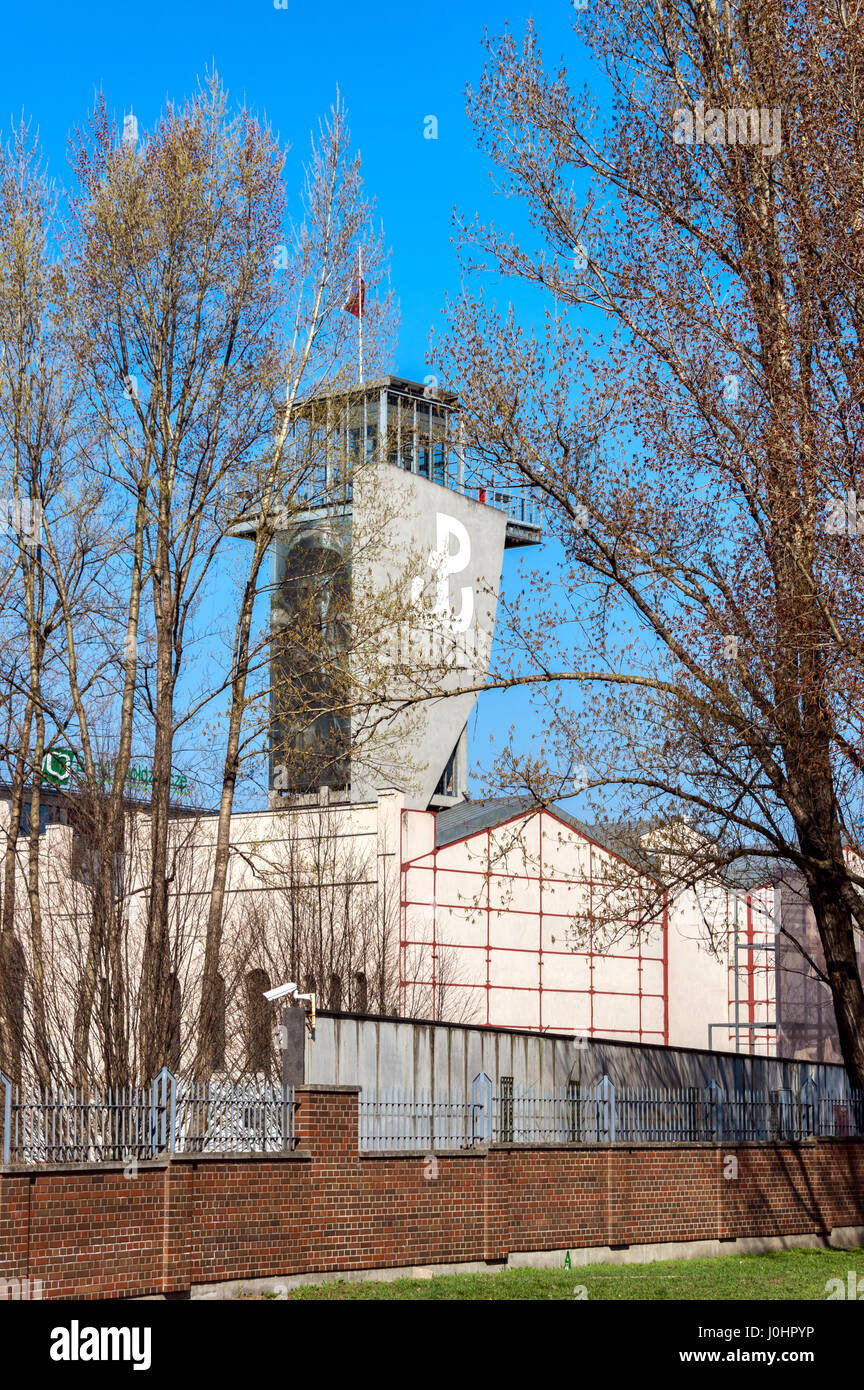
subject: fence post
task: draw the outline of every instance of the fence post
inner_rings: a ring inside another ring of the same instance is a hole
[[[2,1160],[4,1165],[10,1165],[11,1143],[11,1114],[12,1092],[12,1082],[4,1073],[0,1072],[0,1084],[2,1084],[4,1094],[3,1105],[3,1137]]]
[[[601,1138],[601,1131],[606,1142],[615,1142],[616,1130],[615,1087],[608,1075],[604,1075],[595,1087],[595,1093],[597,1104],[598,1143]]]
[[[712,1140],[718,1141],[722,1139],[722,1111],[723,1093],[716,1079],[712,1079],[706,1088],[706,1101],[709,1135]]]
[[[775,1092],[777,1105],[776,1120],[777,1138],[788,1139],[795,1137],[792,1122],[792,1100],[790,1091],[785,1087]]]
[[[801,1137],[814,1133],[818,1131],[818,1116],[813,1113],[818,1110],[818,1089],[814,1078],[812,1074],[800,1087],[799,1096],[799,1113],[800,1117],[799,1132]]]
[[[493,1091],[491,1079],[484,1071],[475,1076],[472,1085],[472,1143],[492,1142],[492,1109]]]
[[[290,1151],[294,1148],[293,1134],[294,1124],[294,1111],[293,1107],[294,1097],[294,1088],[290,1083],[287,1087],[283,1084],[281,1088],[281,1108],[282,1122],[281,1129],[282,1149]]]
[[[167,1067],[163,1067],[152,1083],[151,1094],[151,1146],[155,1134],[156,1152],[166,1149],[173,1154],[175,1147],[176,1099],[176,1079]]]

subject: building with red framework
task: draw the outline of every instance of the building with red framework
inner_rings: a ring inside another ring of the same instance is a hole
[[[410,807],[400,789],[383,789],[369,802],[311,804],[233,816],[226,902],[226,938],[242,940],[247,981],[233,989],[235,1010],[249,1009],[251,1019],[228,1019],[226,1034],[257,1036],[252,1019],[264,988],[294,978],[327,1009],[401,1015],[501,1028],[824,1061],[838,1060],[839,1052],[828,990],[791,941],[797,933],[818,966],[818,953],[806,903],[781,876],[763,882],[765,870],[672,896],[664,885],[661,856],[624,850],[614,831],[583,825],[559,806],[540,807],[521,798],[500,798],[425,810]],[[176,822],[176,876],[172,894],[185,929],[179,947],[177,1012],[193,1037],[216,827],[214,816]],[[86,899],[86,883],[77,884],[73,826],[51,823],[44,832],[46,897],[67,915],[75,893]],[[130,827],[129,859],[146,883],[148,820],[141,813]],[[294,933],[300,941],[318,940],[322,948],[314,962],[293,950]],[[386,1001],[373,992],[376,973],[389,982]],[[246,922],[255,922],[255,940],[242,939]],[[137,896],[130,895],[130,911],[144,915]],[[779,936],[780,911],[788,936]]]
[[[669,1043],[668,976],[669,952],[667,895],[658,879],[633,867],[560,808],[537,809],[514,797],[463,804],[432,814],[406,810],[403,815],[400,980],[404,996],[423,984],[435,994],[442,990],[454,1014],[490,1025],[577,1033],[659,1043]]]

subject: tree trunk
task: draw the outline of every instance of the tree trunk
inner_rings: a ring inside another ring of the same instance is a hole
[[[4,854],[2,916],[0,920],[0,1067],[11,1075],[20,1073],[20,1030],[17,1023],[18,1011],[17,986],[14,974],[9,964],[13,959],[15,943],[15,916],[17,853],[17,841],[23,798],[23,787],[26,774],[33,714],[32,691],[28,697],[20,740],[19,749],[12,780],[9,808],[10,822]]]
[[[264,548],[256,543],[251,571],[245,587],[238,623],[230,715],[217,829],[216,848],[208,910],[204,966],[201,990],[196,1056],[194,1065],[196,1081],[207,1081],[212,1073],[215,1041],[219,1025],[217,1013],[222,997],[219,985],[220,958],[227,876],[230,850],[231,822],[239,759],[240,736],[244,711],[252,614],[259,570]]]
[[[843,899],[848,886],[842,867],[832,872],[820,873],[811,869],[806,871],[808,889],[825,957],[825,971],[831,989],[841,1050],[851,1086],[864,1092],[864,990],[860,976],[852,914]]]

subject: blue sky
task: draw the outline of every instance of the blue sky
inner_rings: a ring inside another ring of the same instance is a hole
[[[131,108],[144,128],[156,119],[166,100],[181,100],[214,63],[232,97],[267,117],[282,139],[293,146],[286,173],[289,186],[307,153],[310,133],[340,90],[347,106],[354,141],[361,153],[367,191],[374,196],[391,254],[391,282],[400,302],[401,326],[395,372],[422,380],[430,326],[439,322],[445,294],[458,288],[458,262],[451,240],[453,207],[470,220],[476,212],[510,221],[510,210],[493,197],[487,164],[465,112],[464,89],[482,73],[484,30],[497,35],[507,22],[519,37],[533,14],[546,64],[556,67],[563,55],[574,87],[589,76],[571,27],[569,0],[542,0],[530,5],[498,0],[445,0],[408,7],[386,0],[365,7],[340,0],[327,5],[290,0],[279,10],[271,0],[245,0],[241,3],[154,0],[148,5],[89,3],[82,7],[48,1],[37,6],[7,7],[0,61],[0,127],[23,114],[37,125],[50,168],[63,183],[72,181],[65,157],[71,128],[85,119],[99,89],[119,123]],[[524,722],[527,706],[523,696],[483,696],[478,718],[471,723],[475,756],[488,757],[490,733],[500,740],[513,722]],[[437,117],[438,139],[424,139],[424,119]],[[513,580],[518,553],[507,552],[504,581]]]
[[[49,1],[37,7],[7,7],[0,64],[0,123],[5,128],[24,111],[36,122],[53,170],[65,180],[67,139],[73,124],[84,120],[99,88],[117,119],[133,108],[142,126],[152,124],[167,98],[177,100],[192,92],[208,65],[216,65],[231,96],[265,115],[293,151],[285,176],[306,156],[310,131],[333,101],[338,86],[348,107],[354,141],[362,153],[367,190],[374,195],[392,253],[392,283],[401,301],[402,321],[398,368],[403,375],[421,377],[429,327],[437,319],[445,291],[456,283],[456,256],[450,243],[452,207],[470,214],[490,204],[488,169],[465,113],[464,89],[483,69],[483,30],[499,33],[507,20],[520,35],[532,12],[550,60],[575,47],[567,0],[543,0],[533,5],[471,0],[440,0],[411,7],[385,0],[364,7],[339,0],[328,5],[287,0],[288,8],[276,10],[272,0],[246,0],[235,4],[157,0],[147,5],[87,3],[82,7]],[[424,116],[438,118],[438,140],[423,138]]]

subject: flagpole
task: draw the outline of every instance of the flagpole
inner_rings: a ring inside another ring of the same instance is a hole
[[[364,305],[364,299],[362,269],[362,247],[358,245],[358,346],[359,368],[359,379],[361,386],[363,379],[363,341],[362,328]]]

